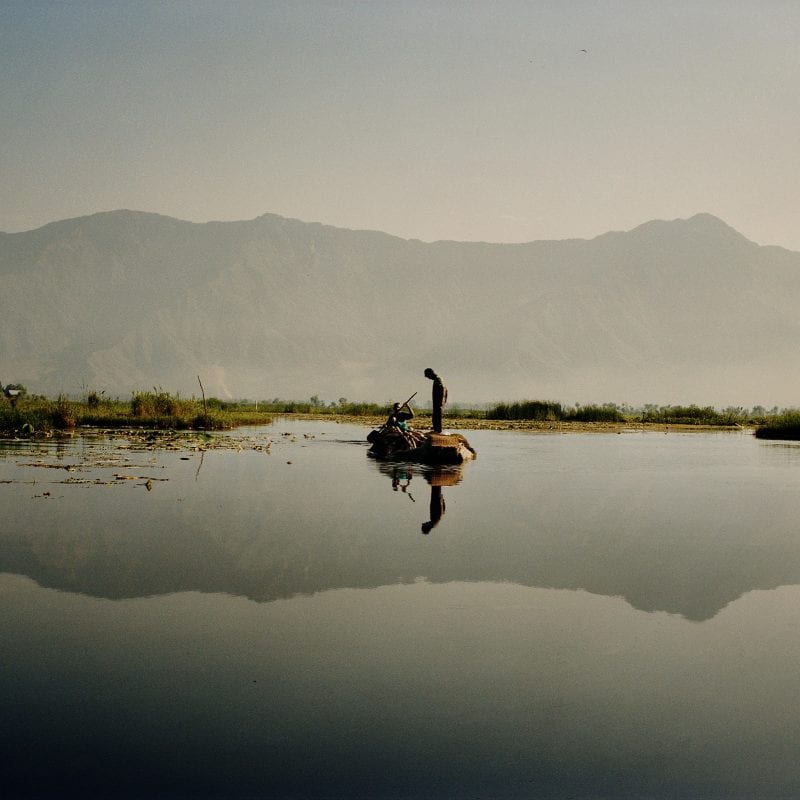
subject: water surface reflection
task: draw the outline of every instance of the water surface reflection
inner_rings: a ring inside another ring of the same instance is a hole
[[[124,442],[80,437],[64,443],[0,443],[0,638],[0,759],[5,793],[11,796],[193,797],[550,798],[792,797],[800,795],[797,609],[800,605],[800,449],[766,445],[746,436],[540,436],[478,432],[469,435],[481,458],[459,470],[376,463],[367,458],[364,428],[280,421],[267,432],[242,432],[242,446],[224,450],[125,449]]]
[[[637,609],[669,611],[694,620],[709,619],[747,591],[800,583],[799,448],[772,447],[740,435],[531,436],[482,431],[470,433],[482,456],[462,469],[439,471],[417,466],[381,464],[367,458],[362,428],[308,423],[284,432],[280,423],[273,429],[271,450],[172,452],[158,450],[127,453],[124,465],[108,443],[79,440],[39,452],[9,451],[0,460],[0,483],[0,570],[30,576],[44,586],[115,599],[186,591],[221,592],[267,601],[339,588],[365,588],[416,581],[500,581],[535,587],[581,589],[608,596],[622,596]],[[40,459],[54,468],[29,466]]]
[[[800,696],[796,691],[798,587],[752,593],[701,627],[674,616],[638,612],[621,600],[577,592],[492,583],[395,585],[369,590],[336,590],[262,605],[227,596],[190,593],[114,602],[45,590],[20,577],[0,576],[0,595],[15,611],[0,618],[4,649],[0,667],[0,750],[4,764],[4,788],[12,797],[26,794],[152,797],[367,797],[374,798],[596,797],[793,797],[800,793],[800,766],[795,745],[800,734]]]

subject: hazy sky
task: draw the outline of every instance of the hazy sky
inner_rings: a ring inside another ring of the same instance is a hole
[[[800,250],[800,3],[795,0],[543,0],[527,2],[201,2],[0,0],[0,231],[25,231],[53,220],[120,208],[152,211],[193,221],[249,219],[267,212],[344,227],[379,229],[407,238],[507,241],[594,236],[609,230],[626,230],[650,219],[687,217],[703,210],[717,215],[752,240]]]

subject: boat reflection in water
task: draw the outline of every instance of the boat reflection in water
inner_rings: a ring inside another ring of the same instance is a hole
[[[442,491],[442,487],[456,486],[464,479],[461,467],[428,467],[406,463],[379,463],[379,470],[391,478],[393,490],[402,492],[408,496],[412,502],[417,502],[410,490],[415,470],[422,475],[430,487],[429,520],[421,524],[421,532],[427,535],[440,521],[446,510],[445,498]]]

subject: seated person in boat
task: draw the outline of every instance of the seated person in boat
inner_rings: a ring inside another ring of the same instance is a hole
[[[395,427],[403,431],[408,430],[407,422],[414,417],[413,411],[407,403],[402,406],[398,403],[394,403],[384,427],[391,428]]]

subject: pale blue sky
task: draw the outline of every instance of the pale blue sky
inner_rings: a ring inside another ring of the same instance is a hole
[[[118,208],[152,211],[194,221],[249,219],[268,212],[345,227],[379,229],[407,238],[510,241],[593,236],[659,218],[687,217],[703,210],[715,214],[756,242],[800,249],[800,3],[775,0],[621,0],[514,2],[197,2],[48,2],[0,0],[0,231],[27,230],[54,220]]]

